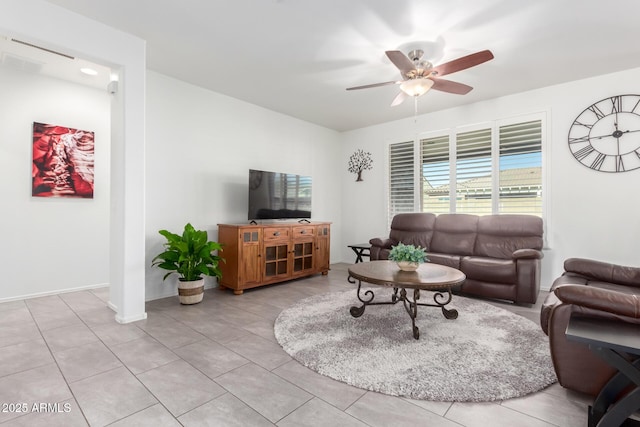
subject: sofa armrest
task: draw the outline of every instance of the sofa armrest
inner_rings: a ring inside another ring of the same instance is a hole
[[[626,285],[640,287],[640,268],[628,267],[589,259],[579,258],[570,258],[564,261],[564,267],[565,271],[579,274],[591,278],[602,281]]]
[[[565,285],[557,287],[554,291],[555,295],[563,302],[623,316],[634,318],[640,318],[640,301],[636,295],[605,289],[581,285]]]
[[[388,238],[387,239],[375,238],[371,238],[369,242],[372,246],[376,246],[380,248],[382,248],[391,249],[393,245],[397,244],[398,243],[393,240]]]
[[[544,255],[541,251],[534,249],[519,249],[515,251],[514,251],[512,255],[513,259],[542,259]]]

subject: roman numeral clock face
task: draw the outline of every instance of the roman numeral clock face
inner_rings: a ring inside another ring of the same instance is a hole
[[[595,170],[605,172],[624,172],[640,168],[640,95],[621,95],[603,99],[595,103],[584,110],[575,120],[570,128],[568,141],[570,150],[575,158],[584,165]]]

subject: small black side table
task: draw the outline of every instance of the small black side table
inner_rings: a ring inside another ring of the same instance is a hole
[[[364,262],[362,257],[370,257],[370,251],[371,245],[367,243],[362,243],[358,244],[348,245],[355,253],[356,255],[356,259],[355,263]]]
[[[595,427],[640,426],[640,422],[627,418],[640,409],[640,358],[636,357],[640,354],[640,326],[623,322],[574,316],[570,318],[565,335],[569,340],[583,343],[588,345],[591,351],[595,353],[619,371],[604,386],[589,409],[588,418],[588,427]],[[628,388],[631,390],[618,398],[621,392]],[[634,356],[630,362],[625,355]]]

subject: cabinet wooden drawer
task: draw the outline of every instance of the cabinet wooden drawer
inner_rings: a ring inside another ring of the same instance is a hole
[[[312,226],[306,226],[304,227],[294,227],[293,230],[293,237],[295,240],[313,238],[314,232],[314,227]]]
[[[290,228],[270,227],[265,227],[264,230],[264,241],[276,241],[289,240],[290,236]]]

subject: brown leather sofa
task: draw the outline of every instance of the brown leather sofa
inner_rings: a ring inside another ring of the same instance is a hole
[[[569,319],[572,314],[580,316],[616,320],[640,325],[640,268],[629,267],[581,258],[569,258],[564,263],[564,274],[554,281],[550,293],[543,303],[540,320],[543,331],[548,335],[553,363],[559,382],[565,388],[595,396],[614,373],[613,369],[588,349],[587,345],[567,340],[565,333]]]
[[[390,249],[400,242],[426,248],[430,262],[453,267],[462,271],[466,276],[466,280],[461,287],[462,292],[485,297],[508,300],[518,303],[535,303],[539,292],[543,239],[543,224],[541,218],[530,215],[489,215],[481,216],[465,214],[441,214],[437,216],[431,213],[406,213],[395,215],[392,221],[389,237],[385,239],[375,238],[370,240],[371,246],[370,257],[371,261],[387,259]]]

